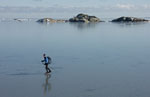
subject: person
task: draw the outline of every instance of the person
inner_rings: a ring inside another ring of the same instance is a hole
[[[46,54],[43,54],[43,58],[45,59],[40,62],[44,62],[45,67],[46,71],[46,73],[50,73],[51,71],[49,67],[48,66],[49,63],[50,65],[48,57],[46,57]]]

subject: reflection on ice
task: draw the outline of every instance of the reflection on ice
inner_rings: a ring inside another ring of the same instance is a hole
[[[51,78],[51,74],[47,73],[45,73],[45,78],[46,76],[45,81],[46,82],[42,85],[44,89],[44,95],[46,95],[50,92],[52,87],[51,88],[51,83],[49,83],[49,79]]]
[[[98,23],[69,23],[69,24],[74,26],[78,28],[79,29],[94,28],[96,25],[100,24]]]
[[[143,25],[149,23],[147,22],[110,22],[117,25],[118,25],[122,27],[131,26]]]

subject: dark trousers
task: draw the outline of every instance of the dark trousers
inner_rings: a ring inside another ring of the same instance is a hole
[[[49,68],[47,63],[45,63],[45,68],[47,73],[50,73],[51,72],[50,68]]]

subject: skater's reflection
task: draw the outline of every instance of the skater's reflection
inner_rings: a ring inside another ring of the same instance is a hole
[[[51,84],[49,82],[50,77],[51,79],[51,74],[47,73],[45,73],[46,78],[45,79],[45,83],[43,84],[44,90],[44,95],[45,95],[49,92],[51,91]]]

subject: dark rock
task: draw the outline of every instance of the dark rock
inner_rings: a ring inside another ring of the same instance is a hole
[[[81,14],[83,13],[79,14],[75,17],[69,19],[70,22],[87,22],[85,23],[94,22],[101,22],[101,20],[95,16],[90,16],[86,14]]]
[[[148,20],[139,18],[131,17],[122,17],[112,20],[112,22],[145,22],[150,20]]]
[[[44,22],[46,23],[49,22],[51,23],[62,22],[67,22],[67,20],[57,20],[50,18],[42,18],[44,19],[39,19],[37,22],[45,23]]]

